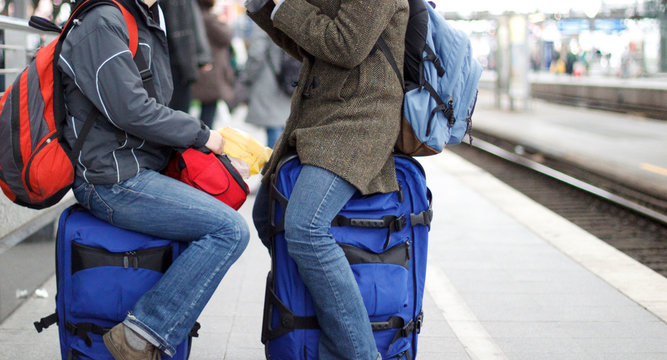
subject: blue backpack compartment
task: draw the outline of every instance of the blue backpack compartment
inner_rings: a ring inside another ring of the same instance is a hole
[[[186,248],[186,244],[152,237],[116,227],[94,217],[82,207],[76,205],[65,210],[60,216],[56,242],[56,266],[57,288],[55,313],[35,323],[38,332],[54,323],[58,324],[62,360],[114,360],[102,341],[102,335],[112,327],[123,321],[138,299],[155,284],[180,253]],[[190,338],[177,347],[177,353],[171,358],[163,355],[163,359],[186,360],[189,354]],[[190,336],[196,336],[196,330]]]
[[[334,220],[330,231],[345,253],[358,284],[372,325],[377,346],[384,359],[414,359],[417,351],[417,337],[422,319],[421,313],[425,274],[429,224],[432,214],[430,208],[430,192],[427,187],[423,170],[417,161],[407,156],[395,156],[397,177],[401,192],[363,196],[358,193],[348,202]],[[297,157],[293,156],[282,161],[273,180],[271,209],[275,235],[272,242],[272,271],[268,274],[262,341],[265,345],[268,359],[318,359],[319,329],[311,297],[301,279],[296,266],[289,255],[283,234],[282,217],[294,184],[301,170],[301,165]]]
[[[460,143],[469,129],[469,122],[473,112],[477,96],[477,87],[482,69],[478,61],[473,58],[470,41],[465,33],[450,26],[445,20],[432,6],[425,5],[428,15],[428,22],[426,38],[426,46],[431,49],[437,58],[437,62],[430,59],[428,50],[423,50],[422,63],[424,81],[432,86],[439,96],[441,100],[449,109],[444,111],[434,111],[440,104],[432,94],[421,86],[410,88],[406,81],[406,92],[404,98],[403,109],[406,119],[410,122],[417,137],[430,147],[438,151],[442,151],[444,144],[451,145]],[[451,111],[451,118],[446,117],[446,111]]]

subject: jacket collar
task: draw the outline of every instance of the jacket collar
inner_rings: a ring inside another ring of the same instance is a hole
[[[151,12],[159,13],[159,2],[157,2],[149,9],[147,5],[141,0],[120,0],[122,4],[126,4],[129,8],[127,9],[130,10],[139,22],[139,19],[150,28],[158,29],[162,31],[163,30],[160,26],[159,22],[153,19]]]

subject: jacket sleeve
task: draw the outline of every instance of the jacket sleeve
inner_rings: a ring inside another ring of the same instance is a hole
[[[267,54],[270,46],[272,42],[263,30],[254,24],[250,40],[250,44],[247,51],[247,60],[245,66],[244,73],[247,85],[250,85],[258,79],[262,71],[265,64],[271,67],[271,64],[267,64],[268,59]]]
[[[102,13],[97,9],[93,10],[68,36],[63,46],[59,61],[59,66],[67,76],[73,78],[78,88],[111,123],[118,128],[136,136],[158,144],[176,147],[202,147],[208,139],[209,129],[198,120],[186,113],[173,110],[151,98],[143,87],[139,72],[134,62],[128,46],[129,38],[122,15],[111,7],[106,7],[113,10]],[[93,16],[95,12],[101,16]]]
[[[205,28],[203,17],[199,7],[194,0],[189,0],[188,3],[191,9],[193,19],[194,31],[194,35],[196,44],[197,60],[197,64],[200,66],[204,64],[208,64],[213,61],[212,54]]]
[[[339,9],[334,17],[330,17],[325,14],[317,7],[304,0],[285,0],[273,15],[273,26],[280,30],[296,42],[303,49],[317,58],[324,60],[332,64],[346,68],[353,68],[362,62],[370,53],[381,34],[388,25],[396,10],[396,1],[375,1],[341,0]]]

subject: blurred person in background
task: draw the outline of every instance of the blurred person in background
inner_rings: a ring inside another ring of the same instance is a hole
[[[228,106],[233,102],[235,96],[234,91],[235,73],[231,61],[231,43],[233,35],[233,30],[228,24],[222,21],[212,11],[216,0],[198,0],[206,35],[211,50],[212,62],[210,66],[200,67],[198,74],[198,79],[192,86],[192,97],[201,101],[201,108],[200,119],[208,126],[212,128],[220,99]]]
[[[211,60],[211,52],[204,28],[202,17],[195,0],[169,0],[160,2],[160,7],[163,11],[165,22],[171,69],[174,87],[173,94],[169,104],[172,109],[188,112],[192,98],[191,91],[191,86],[197,79],[199,68],[210,66]]]
[[[248,57],[243,75],[244,82],[249,88],[248,110],[246,122],[266,129],[267,141],[267,146],[273,148],[284,128],[285,123],[290,113],[291,96],[279,88],[278,81],[275,73],[283,56],[287,56],[282,49],[271,40],[266,32],[253,23],[248,50]]]

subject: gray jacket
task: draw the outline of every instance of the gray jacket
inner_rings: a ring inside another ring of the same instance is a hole
[[[170,109],[166,105],[170,99],[173,88],[170,70],[166,37],[157,20],[158,16],[152,15],[141,0],[128,0],[139,15],[136,20],[139,34],[139,49],[144,55],[152,71],[157,98],[150,98],[143,87],[140,75],[128,47],[129,37],[127,27],[120,11],[113,6],[101,5],[89,11],[71,31],[64,42],[58,65],[64,73],[65,101],[68,112],[67,124],[64,130],[66,141],[72,146],[89,112],[94,105],[102,115],[91,130],[78,157],[76,174],[89,183],[102,184],[116,183],[134,176],[143,169],[161,170],[166,166],[173,147],[203,146],[208,139],[209,129],[198,120],[186,113]],[[151,10],[159,11],[156,4]]]
[[[248,53],[248,57],[245,67],[245,76],[249,85],[249,104],[246,122],[259,126],[270,127],[283,127],[290,113],[290,106],[291,98],[279,89],[275,75],[269,66],[278,69],[281,56],[283,50],[272,41],[263,29],[254,23]],[[268,63],[270,58],[273,64]]]

